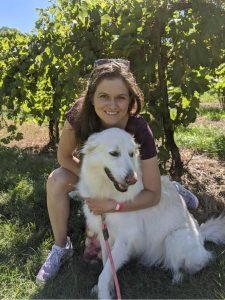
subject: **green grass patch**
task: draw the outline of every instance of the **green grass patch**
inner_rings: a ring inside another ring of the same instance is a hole
[[[0,176],[0,299],[30,299],[37,289],[34,279],[35,272],[40,264],[41,258],[41,246],[44,240],[49,238],[50,233],[45,200],[45,184],[48,174],[55,164],[55,160],[40,156],[23,153],[22,151],[8,148],[0,148],[1,173]]]
[[[209,92],[205,92],[202,96],[201,94],[200,101],[202,103],[217,103],[217,104],[219,103],[218,96],[216,93]]]
[[[194,125],[190,127],[180,127],[176,130],[175,137],[176,142],[179,147],[187,148],[201,152],[207,153],[210,156],[216,157],[223,160],[225,159],[225,135],[224,131],[210,126]]]
[[[0,299],[85,299],[90,298],[90,290],[96,282],[101,269],[101,264],[93,265],[85,263],[82,259],[84,247],[84,220],[79,203],[71,202],[71,215],[69,223],[69,234],[73,243],[75,252],[71,261],[62,267],[57,277],[43,286],[35,285],[35,277],[40,267],[52,245],[52,236],[47,213],[45,190],[45,183],[48,175],[57,164],[55,158],[46,156],[29,154],[14,149],[0,148],[1,171],[0,176]],[[219,258],[201,272],[193,276],[185,275],[183,283],[176,285],[171,285],[171,273],[156,267],[149,269],[132,262],[126,265],[118,274],[123,299],[149,299],[160,298],[164,299],[187,298],[197,299],[210,298],[225,298],[224,283],[225,279],[224,270],[225,254],[220,247],[211,246]]]
[[[225,110],[221,108],[212,108],[204,107],[200,107],[199,111],[199,115],[202,116],[206,117],[206,119],[212,121],[216,121],[225,120]]]

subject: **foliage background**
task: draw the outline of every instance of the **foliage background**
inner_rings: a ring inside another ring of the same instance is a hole
[[[207,90],[213,87],[218,96],[224,95],[224,87],[225,69],[224,65],[225,47],[225,9],[223,1],[210,1],[195,0],[183,1],[165,0],[161,1],[123,0],[114,1],[110,0],[91,1],[87,0],[52,0],[48,9],[39,9],[40,15],[32,34],[23,34],[17,31],[3,29],[0,33],[0,100],[1,112],[6,112],[7,118],[22,122],[31,118],[40,124],[47,122],[49,126],[49,146],[53,147],[57,144],[59,137],[59,125],[63,122],[64,113],[85,87],[84,83],[93,66],[94,59],[105,57],[122,57],[131,60],[131,68],[135,75],[138,83],[144,92],[146,104],[143,114],[151,124],[158,143],[161,166],[165,167],[165,163],[172,157],[170,168],[174,170],[178,175],[182,173],[183,167],[179,151],[174,139],[174,130],[181,125],[187,126],[190,122],[194,122],[199,106],[199,97]],[[16,134],[15,127],[10,126],[9,130],[13,138],[21,138]],[[6,115],[2,116],[2,125]]]

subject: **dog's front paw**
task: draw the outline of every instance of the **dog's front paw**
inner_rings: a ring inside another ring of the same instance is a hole
[[[176,284],[181,283],[183,278],[183,274],[181,272],[177,272],[173,274],[172,283],[172,284]]]
[[[102,300],[111,299],[112,299],[112,298],[109,292],[105,289],[103,290],[98,290],[98,299]]]
[[[109,293],[107,289],[100,289],[99,290],[98,285],[96,285],[91,289],[90,296],[95,298],[98,297],[96,298],[104,300],[108,299],[111,299],[111,295]]]
[[[98,288],[97,284],[91,289],[90,294],[90,296],[93,297],[97,297],[98,295]]]

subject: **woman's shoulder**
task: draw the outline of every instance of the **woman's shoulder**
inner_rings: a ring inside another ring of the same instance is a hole
[[[66,114],[71,111],[79,110],[82,105],[84,99],[85,98],[81,97],[77,99],[73,101],[73,102],[70,108],[66,113]]]
[[[138,115],[130,115],[129,117],[129,121],[139,123],[148,123],[146,121],[141,115],[137,114]]]
[[[84,98],[82,97],[77,99],[73,102],[73,103],[71,107],[67,112],[66,110],[65,116],[66,118],[73,127],[74,120],[76,113],[78,113],[80,111]]]
[[[151,130],[149,125],[147,121],[140,115],[130,115],[128,121],[126,128],[127,131],[135,135],[135,134],[140,132],[140,130],[143,134],[143,131],[147,131],[146,130],[152,134],[152,130]]]
[[[138,115],[133,115],[129,117],[128,121],[127,126],[125,130],[134,136],[135,140],[140,146],[140,151],[141,159],[143,160],[151,158],[157,155],[157,152],[155,143],[152,131],[148,123],[142,116]]]

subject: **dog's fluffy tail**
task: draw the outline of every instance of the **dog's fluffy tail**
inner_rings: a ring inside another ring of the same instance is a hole
[[[200,226],[200,231],[202,236],[205,241],[209,241],[213,242],[217,244],[225,244],[225,214],[223,214],[216,218],[212,218],[208,220]]]

